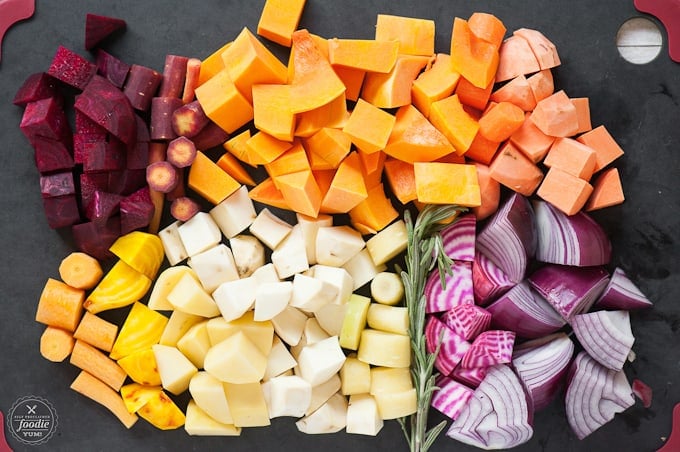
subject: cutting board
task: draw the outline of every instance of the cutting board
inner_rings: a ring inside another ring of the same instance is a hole
[[[669,59],[665,50],[648,65],[633,65],[620,58],[615,43],[616,32],[625,20],[638,15],[631,0],[583,0],[555,2],[518,0],[488,1],[426,0],[308,0],[300,26],[327,37],[373,38],[376,15],[382,13],[435,19],[437,50],[448,52],[453,17],[467,18],[474,11],[489,11],[503,20],[509,31],[522,27],[540,29],[557,45],[563,64],[555,70],[556,85],[573,97],[589,97],[593,125],[605,124],[627,154],[616,163],[622,175],[627,202],[594,214],[610,235],[614,247],[613,264],[621,266],[655,304],[654,309],[632,315],[636,360],[626,366],[627,377],[642,379],[654,389],[654,402],[649,410],[638,404],[586,439],[579,442],[568,428],[560,399],[535,416],[534,438],[516,451],[652,451],[661,446],[670,429],[672,406],[680,400],[680,248],[678,232],[680,228],[680,67]],[[5,254],[0,261],[0,346],[0,410],[6,414],[16,400],[29,394],[49,399],[59,417],[57,431],[44,448],[56,451],[89,450],[278,450],[282,451],[305,450],[346,451],[407,450],[399,424],[389,420],[377,438],[343,434],[308,436],[298,432],[291,418],[275,419],[271,427],[246,429],[239,438],[191,438],[182,430],[161,432],[142,421],[128,432],[106,410],[68,389],[78,370],[66,363],[54,364],[39,357],[38,344],[43,327],[33,321],[37,301],[46,277],[56,277],[59,261],[73,248],[68,232],[49,230],[44,217],[31,149],[18,128],[22,112],[10,102],[26,75],[45,70],[59,44],[84,54],[84,14],[91,12],[126,19],[128,30],[105,43],[106,50],[128,61],[161,70],[167,53],[203,58],[233,38],[245,25],[254,31],[264,1],[203,0],[199,1],[37,1],[35,17],[11,28],[5,37],[0,72],[0,148],[2,153],[0,203],[0,249]],[[441,435],[432,450],[473,450]],[[34,450],[9,435],[9,444],[16,450]],[[285,48],[270,46],[283,58]],[[443,417],[434,411],[430,420],[439,421]]]

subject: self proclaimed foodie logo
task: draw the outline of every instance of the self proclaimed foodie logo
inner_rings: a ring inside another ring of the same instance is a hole
[[[7,415],[7,422],[9,431],[13,437],[25,444],[32,445],[38,445],[43,444],[49,440],[56,430],[58,423],[57,415],[56,411],[49,401],[43,398],[31,395],[19,398],[12,406]]]

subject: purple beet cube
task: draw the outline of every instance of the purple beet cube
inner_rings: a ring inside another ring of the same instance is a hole
[[[154,206],[151,199],[148,187],[144,187],[129,195],[122,199],[120,203],[121,223],[121,234],[123,235],[138,229],[143,228],[148,226],[154,214]]]
[[[107,142],[107,136],[106,132],[103,136],[99,134],[81,133],[77,133],[73,135],[74,162],[78,164],[83,164],[90,150],[88,146],[92,146],[92,143],[104,143],[105,146]]]
[[[92,172],[106,172],[120,170],[124,169],[126,165],[126,147],[116,140],[106,142],[83,143],[83,171],[87,173]]]
[[[28,139],[38,136],[61,141],[68,144],[70,140],[71,131],[66,114],[62,106],[56,98],[48,98],[28,103],[24,111],[20,125],[21,130]]]
[[[39,136],[35,136],[30,141],[34,151],[34,156],[36,167],[40,173],[48,173],[66,170],[71,170],[74,166],[74,161],[68,146],[60,141]]]
[[[85,88],[96,72],[96,66],[80,55],[63,46],[59,46],[55,54],[47,73],[53,77],[77,89],[82,90]]]
[[[93,194],[92,198],[85,209],[85,216],[90,220],[96,224],[104,224],[111,217],[119,212],[120,201],[123,197],[119,195],[102,191],[96,190]]]
[[[103,77],[107,79],[115,86],[119,88],[123,87],[129,71],[130,69],[130,65],[122,61],[116,57],[100,49],[98,49],[96,56],[96,62],[98,73]]]
[[[28,103],[52,97],[56,99],[61,103],[63,102],[62,96],[58,89],[58,81],[44,72],[39,72],[28,76],[17,92],[13,100],[13,105],[26,106]]]
[[[146,169],[127,169],[122,171],[113,171],[108,173],[108,186],[110,192],[119,194],[125,196],[129,195],[146,186]]]
[[[134,147],[127,149],[127,154],[126,159],[127,169],[143,169],[145,170],[149,163],[149,142],[140,142],[138,141]]]
[[[143,119],[138,115],[136,115],[137,129],[137,142],[148,142],[152,140],[150,138],[149,127],[147,124],[144,119]]]
[[[109,250],[110,246],[121,236],[120,227],[120,216],[116,215],[111,217],[102,224],[97,224],[93,222],[87,222],[74,225],[71,230],[76,246],[80,251],[84,252],[101,261],[112,258],[113,254]]]
[[[86,208],[90,202],[96,190],[108,192],[108,183],[109,175],[106,173],[84,173],[80,175],[80,185],[81,207]]]
[[[104,141],[108,135],[108,131],[81,112],[75,109],[75,129],[74,133],[83,134],[100,135]]]
[[[86,16],[85,43],[85,47],[87,50],[91,50],[116,31],[126,28],[126,22],[122,19],[106,16],[88,13]]]
[[[43,205],[48,224],[52,229],[56,229],[76,224],[81,221],[76,195],[68,195],[57,197],[43,198]]]
[[[74,179],[72,170],[63,172],[46,175],[41,175],[40,180],[41,194],[43,198],[47,198],[71,195],[75,195],[76,193]]]

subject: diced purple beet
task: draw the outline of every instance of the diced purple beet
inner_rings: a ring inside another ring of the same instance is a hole
[[[166,55],[162,79],[158,95],[160,97],[181,97],[183,92],[187,69],[188,57],[173,55]]]
[[[41,194],[43,198],[57,197],[61,196],[74,195],[76,194],[74,179],[72,171],[67,171],[46,175],[41,175],[40,180]]]
[[[141,142],[139,140],[133,148],[127,148],[126,165],[127,169],[140,169],[145,170],[148,164],[149,160],[149,142]]]
[[[41,174],[49,173],[58,171],[69,170],[74,167],[74,159],[68,146],[62,142],[39,136],[35,136],[30,141],[34,151],[34,156],[36,167]]]
[[[90,147],[95,143],[106,143],[106,134],[102,136],[98,134],[80,133],[73,134],[73,150],[74,148],[73,157],[76,164],[84,164],[87,155],[90,151]]]
[[[192,138],[192,140],[198,150],[206,150],[217,146],[221,146],[229,137],[228,133],[211,120],[206,126],[202,128],[200,132]]]
[[[122,195],[127,196],[146,186],[146,169],[126,169],[121,171],[113,171],[108,173],[108,189],[110,192]]]
[[[72,233],[76,246],[80,251],[84,252],[101,261],[112,258],[113,254],[109,250],[110,246],[121,236],[121,232],[120,228],[121,222],[120,216],[112,216],[105,223],[99,225],[92,222],[88,222],[77,224],[72,227]]]
[[[56,99],[60,99],[61,95],[58,89],[58,81],[44,72],[39,72],[28,76],[15,95],[13,102],[14,105],[25,106],[29,103],[52,97]]]
[[[144,187],[129,195],[122,199],[120,203],[121,221],[121,234],[123,235],[138,229],[143,228],[148,226],[153,216],[154,210],[154,206],[151,199],[148,187]]]
[[[96,62],[98,74],[110,81],[115,86],[119,89],[123,87],[130,69],[130,65],[124,62],[118,58],[108,53],[101,49],[97,49]]]
[[[151,141],[149,131],[149,127],[145,120],[138,115],[136,115],[137,127],[137,142],[147,142]]]
[[[106,173],[84,173],[80,175],[80,189],[81,205],[84,209],[88,205],[92,198],[95,191],[99,190],[102,191],[108,191],[108,185],[109,175]]]
[[[174,111],[181,107],[183,104],[181,99],[172,97],[153,97],[151,105],[150,132],[150,136],[152,140],[171,140],[177,137],[172,126],[172,118]]]
[[[108,142],[103,142],[83,143],[84,150],[83,171],[87,173],[90,172],[106,172],[120,170],[124,169],[126,165],[126,147],[120,141],[113,139]]]
[[[124,94],[129,100],[133,108],[139,111],[148,111],[152,99],[155,95],[162,79],[162,74],[148,67],[140,65],[134,64],[130,68],[127,79],[124,85],[123,90]]]
[[[51,76],[77,89],[82,90],[86,87],[96,72],[96,66],[80,55],[63,46],[59,46],[54,56],[51,64],[47,72]]]
[[[94,193],[89,203],[85,209],[85,216],[91,221],[98,225],[103,224],[111,217],[119,212],[120,201],[123,197],[120,195],[97,190]]]
[[[88,51],[92,49],[117,30],[124,30],[126,27],[126,22],[122,19],[106,16],[88,13],[86,16],[85,35],[85,47]]]
[[[50,228],[55,229],[74,225],[80,222],[81,219],[76,195],[66,195],[57,197],[43,198],[43,205],[47,221]]]
[[[82,93],[76,100],[74,107],[128,146],[134,145],[137,134],[136,128],[137,122],[135,113],[127,97],[109,81],[101,76],[95,75]]]
[[[29,140],[36,136],[57,140],[69,145],[71,141],[70,137],[71,133],[71,129],[65,112],[62,105],[53,97],[48,98],[28,103],[24,111],[20,125],[20,129]]]
[[[87,116],[81,112],[76,109],[74,113],[75,119],[75,128],[74,133],[79,134],[97,135],[101,137],[102,140],[106,140],[108,135],[108,131],[92,120]],[[76,98],[80,96],[76,96]]]

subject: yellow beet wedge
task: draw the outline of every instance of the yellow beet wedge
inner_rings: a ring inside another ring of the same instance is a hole
[[[136,270],[122,260],[119,260],[104,277],[87,298],[84,303],[84,308],[91,313],[95,314],[103,311],[127,306],[141,299],[151,287],[152,282],[150,278]]]
[[[168,321],[168,318],[156,311],[150,309],[144,304],[137,302],[133,306],[128,315],[113,346],[110,356],[112,359],[117,360],[138,351],[147,349],[153,345],[158,343]]]
[[[111,252],[134,269],[148,277],[150,279],[154,279],[163,261],[164,255],[163,245],[160,239],[157,235],[139,231],[134,231],[120,237],[114,242],[110,248]]]
[[[137,414],[159,429],[164,430],[176,429],[182,427],[185,422],[185,415],[168,395],[163,391],[157,391],[147,402],[147,403],[138,410]]]

